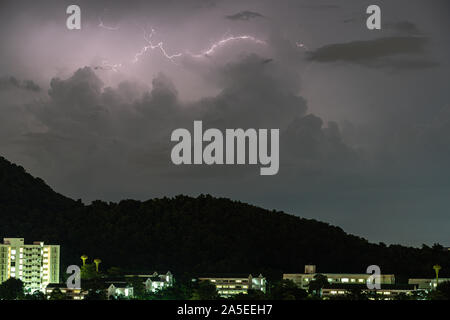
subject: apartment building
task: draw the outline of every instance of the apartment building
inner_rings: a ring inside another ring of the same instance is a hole
[[[265,293],[266,291],[266,279],[261,274],[257,277],[253,277],[251,274],[246,276],[244,275],[215,276],[211,276],[201,277],[197,279],[200,281],[209,281],[216,286],[217,291],[220,296],[226,298],[239,294],[247,294],[249,289],[255,290],[259,290]]]
[[[40,241],[33,242],[33,244],[25,244],[23,238],[4,238],[3,244],[0,244],[0,284],[10,278],[16,278],[21,280],[24,284],[25,290],[31,293],[38,290],[43,292],[46,287],[49,283],[59,283],[60,259],[60,245],[47,245]]]

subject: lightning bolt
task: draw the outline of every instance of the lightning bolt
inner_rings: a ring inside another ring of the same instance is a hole
[[[229,43],[229,42],[240,41],[244,40],[253,42],[257,44],[265,44],[267,43],[254,37],[249,35],[234,36],[230,36],[212,44],[209,48],[196,54],[188,53],[182,53],[168,54],[164,46],[163,41],[156,44],[152,43],[151,39],[156,32],[152,27],[150,34],[146,35],[145,29],[144,32],[144,40],[149,44],[143,47],[140,51],[136,53],[132,62],[134,63],[138,62],[141,56],[150,49],[152,50],[159,49],[163,55],[165,57],[173,62],[174,62],[174,58],[180,57],[184,55],[188,55],[195,58],[205,57],[213,55],[219,48],[223,47]]]
[[[146,32],[144,29],[144,39],[148,44],[149,45],[143,47],[140,51],[136,53],[133,60],[132,61],[133,63],[137,63],[142,55],[150,49],[152,50],[159,49],[160,51],[163,55],[165,57],[173,62],[174,58],[182,56],[182,53],[171,54],[173,55],[168,54],[164,47],[163,42],[160,42],[156,44],[153,44],[151,40],[154,34],[156,33],[154,29],[152,28],[150,33],[146,36]]]
[[[105,25],[101,17],[98,18],[99,22],[98,27],[108,30],[113,31],[119,30],[119,26],[113,27],[112,27]]]
[[[199,54],[195,54],[191,56],[198,58],[199,57],[209,56],[213,55],[216,50],[226,45],[227,43],[235,41],[245,40],[253,42],[257,44],[265,44],[267,43],[263,41],[256,38],[252,36],[247,35],[244,35],[240,36],[231,36],[212,44],[210,48],[204,51]]]
[[[156,33],[155,29],[151,28],[151,32],[147,32],[143,27],[144,40],[147,44],[134,54],[134,58],[130,61],[134,64],[138,62],[147,51],[152,50],[159,50],[164,57],[174,63],[176,63],[175,59],[187,55],[196,58],[208,57],[213,55],[218,50],[231,42],[244,41],[249,41],[258,44],[266,44],[266,42],[249,35],[232,36],[228,36],[214,43],[207,49],[194,54],[187,52],[184,53],[180,52],[169,54],[162,41],[156,42],[151,41]],[[125,65],[121,63],[115,64],[111,64],[106,61],[103,61],[101,66],[96,67],[96,69],[106,70],[110,70],[117,72],[119,68]],[[118,30],[120,27],[109,27],[104,24],[101,17],[99,17],[99,23],[98,27],[110,30]]]

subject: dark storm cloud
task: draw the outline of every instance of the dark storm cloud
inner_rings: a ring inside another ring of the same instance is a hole
[[[21,81],[12,76],[8,76],[10,77],[4,77],[0,78],[0,90],[5,90],[11,88],[17,88],[31,91],[35,92],[39,92],[41,89],[36,83],[31,80],[25,80]]]
[[[257,12],[249,11],[242,11],[240,12],[232,15],[228,15],[227,14],[226,19],[237,21],[239,20],[242,21],[248,21],[251,19],[260,18],[264,17],[263,15]]]
[[[325,4],[301,4],[300,3],[299,8],[312,9],[322,10],[325,9],[339,9],[340,7],[339,5],[333,4],[327,4],[323,3]]]
[[[392,23],[388,23],[387,22],[386,27],[394,30],[400,33],[400,34],[409,35],[420,35],[421,33],[418,27],[413,23],[409,21],[399,21],[401,22]]]
[[[209,192],[220,192],[232,186],[237,178],[247,177],[248,183],[255,183],[260,178],[255,167],[243,166],[239,167],[175,166],[170,161],[170,134],[174,129],[185,128],[192,130],[193,120],[202,120],[205,128],[280,128],[280,149],[282,168],[280,177],[301,176],[310,170],[321,173],[335,172],[354,165],[358,160],[354,151],[343,142],[336,124],[331,123],[326,126],[320,118],[307,113],[306,101],[295,93],[297,78],[278,63],[262,64],[263,58],[256,55],[248,55],[240,60],[225,65],[213,72],[213,76],[223,89],[218,95],[186,104],[179,99],[177,90],[170,78],[161,73],[154,78],[151,89],[141,90],[139,84],[124,81],[116,87],[106,87],[91,68],[87,67],[78,70],[68,79],[54,78],[51,82],[48,101],[39,101],[26,111],[39,123],[39,130],[29,127],[27,133],[8,137],[20,142],[22,152],[35,161],[41,174],[57,184],[64,193],[81,196],[87,192],[98,198],[109,198],[114,194],[133,194],[145,199],[151,194],[180,193],[187,187],[193,192],[204,192],[204,183],[212,179],[220,179],[220,184],[210,188]],[[114,179],[122,181],[119,185],[107,183],[112,177],[110,172],[114,172]]]
[[[429,42],[429,38],[420,36],[394,36],[392,37],[385,37],[372,40],[363,40],[326,45],[308,53],[308,60],[325,63],[328,62],[344,62],[376,67],[388,67],[398,69],[417,69],[435,67],[438,63],[427,58],[426,53]],[[407,57],[406,61],[403,59]]]

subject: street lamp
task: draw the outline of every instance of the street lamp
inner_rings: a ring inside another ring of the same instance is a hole
[[[436,264],[436,265],[433,266],[434,271],[435,269],[436,277],[436,287],[438,284],[438,279],[439,279],[438,277],[439,271],[441,268],[441,266]]]

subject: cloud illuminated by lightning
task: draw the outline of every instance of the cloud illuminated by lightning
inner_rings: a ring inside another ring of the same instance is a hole
[[[305,44],[300,42],[296,42],[296,46],[299,48],[301,48],[308,49],[306,45]]]
[[[122,65],[121,63],[117,64],[110,64],[107,60],[103,60],[105,61],[102,61],[102,65],[94,67],[95,70],[111,70],[115,72],[118,72],[118,68],[122,67]]]

